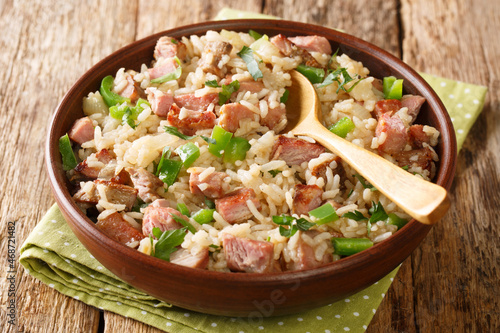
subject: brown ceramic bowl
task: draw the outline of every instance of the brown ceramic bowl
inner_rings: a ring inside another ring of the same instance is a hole
[[[436,127],[442,134],[437,150],[440,158],[435,181],[449,190],[454,175],[457,150],[454,132],[449,116],[437,95],[417,73],[397,58],[379,48],[352,36],[320,26],[295,22],[271,20],[232,20],[196,24],[172,29],[135,42],[119,50],[102,60],[83,75],[63,98],[52,120],[46,145],[46,165],[55,198],[68,223],[78,238],[94,257],[116,275],[131,285],[157,298],[183,308],[210,314],[237,316],[248,316],[256,319],[268,316],[287,314],[325,305],[366,288],[386,275],[401,263],[420,243],[431,227],[413,220],[389,239],[378,244],[367,250],[319,268],[309,270],[270,274],[225,273],[187,268],[145,255],[111,239],[101,232],[77,207],[72,200],[58,150],[58,139],[68,131],[75,120],[83,116],[81,99],[90,92],[97,91],[102,78],[109,74],[115,74],[120,67],[139,70],[142,63],[151,63],[155,41],[162,35],[177,37],[203,34],[208,30],[219,30],[223,29],[246,32],[253,29],[271,36],[281,33],[287,36],[306,35],[321,35],[330,40],[333,50],[340,49],[339,54],[344,53],[363,63],[375,77],[394,76],[405,79],[405,93],[422,95],[427,100],[420,113],[418,122]]]

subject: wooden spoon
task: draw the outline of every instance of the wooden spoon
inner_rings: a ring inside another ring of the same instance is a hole
[[[295,135],[304,135],[312,138],[340,157],[382,193],[412,217],[424,224],[434,224],[445,214],[450,205],[446,190],[440,186],[417,177],[392,163],[377,155],[335,135],[321,124],[321,109],[319,100],[314,87],[306,77],[296,71],[291,71],[292,85],[289,89],[289,98],[287,102],[287,110],[288,124],[284,132],[290,131]]]

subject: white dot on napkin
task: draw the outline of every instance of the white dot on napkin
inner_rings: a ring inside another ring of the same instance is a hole
[[[369,299],[369,296],[368,295],[364,295],[363,298],[365,299]]]
[[[350,331],[350,328],[348,327],[344,327],[344,331]]]
[[[72,282],[74,283],[78,283],[78,280],[77,279],[73,279]]]
[[[284,324],[283,322],[278,322],[278,326],[279,324],[280,326]]]
[[[218,325],[216,323],[212,323],[211,325],[212,327],[216,327]]]
[[[322,320],[322,317],[320,316],[315,317],[318,319],[316,320]]]
[[[300,317],[296,319],[299,321],[303,321],[303,318]]]
[[[45,242],[45,246],[50,246],[50,243],[47,242],[46,244]]]
[[[67,242],[64,243],[65,246],[69,246],[70,244]]]
[[[142,314],[145,315],[148,313],[145,311],[141,311]]]
[[[117,305],[122,305],[122,303],[121,302],[117,302],[116,301]]]
[[[354,312],[353,315],[357,317],[358,315],[359,317],[359,313],[358,312]]]
[[[350,299],[346,298],[345,301],[346,303],[350,302]]]
[[[172,323],[171,322],[167,322],[166,325],[167,326],[172,326]]]

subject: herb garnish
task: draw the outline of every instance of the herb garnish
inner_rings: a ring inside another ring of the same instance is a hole
[[[170,256],[173,252],[177,251],[177,246],[181,245],[184,240],[186,233],[186,228],[184,228],[173,230],[167,230],[162,233],[159,228],[155,227],[152,231],[153,235],[159,240],[152,249],[151,255],[158,258],[168,261],[170,261]],[[153,244],[153,240],[150,234],[151,245]]]
[[[380,202],[376,203],[372,201],[372,206],[369,210],[370,214],[372,214],[368,222],[367,221],[367,226],[368,236],[370,233],[372,224],[378,221],[385,220],[388,218],[388,215]]]
[[[342,215],[342,217],[348,218],[357,221],[368,220],[368,218],[364,216],[361,212],[356,210],[357,211],[351,212],[349,212]]]
[[[289,95],[289,90],[287,89],[285,89],[285,91],[281,97],[280,98],[280,103],[286,103],[288,99]]]
[[[181,133],[176,127],[172,126],[164,126],[164,128],[165,132],[178,137],[184,140],[188,140],[193,139],[197,137],[199,137],[208,143],[216,144],[216,140],[214,139],[199,135],[197,135],[189,136]]]
[[[284,215],[278,216],[271,216],[274,223],[279,225],[279,231],[281,236],[286,237],[291,237],[299,230],[306,231],[316,224],[312,223],[303,218],[297,219],[291,216],[287,216],[283,214]],[[285,228],[286,225],[289,228]]]
[[[247,68],[254,80],[256,80],[263,77],[263,73],[262,72],[259,68],[258,63],[254,57],[253,54],[253,50],[247,46],[243,46],[242,50],[236,54],[243,59],[247,65]]]
[[[219,105],[223,105],[226,101],[230,99],[232,93],[233,93],[239,90],[240,86],[239,82],[240,81],[237,80],[233,81],[227,85],[222,85],[222,92],[219,92]]]
[[[217,81],[218,80],[210,80],[205,82],[205,86],[206,86],[214,88],[220,87]]]
[[[372,191],[377,191],[377,189],[372,185],[365,180],[361,175],[357,174],[354,175],[354,177],[356,177],[365,189],[370,189]]]
[[[274,177],[272,178],[277,177],[275,176],[282,172],[282,170],[281,170],[269,170],[268,172]]]
[[[338,67],[335,71],[328,70],[329,73],[318,87],[319,88],[327,86],[335,82],[339,83],[336,92],[337,94],[341,90],[348,93],[352,91],[356,85],[365,78],[361,78],[353,84],[350,88],[346,89],[345,86],[347,83],[356,80],[350,76],[346,68],[342,67]],[[344,77],[342,83],[341,81],[340,76]]]
[[[196,229],[188,222],[182,218],[174,214],[170,214],[171,217],[177,222],[184,226],[189,231],[194,234],[195,232],[196,234]]]

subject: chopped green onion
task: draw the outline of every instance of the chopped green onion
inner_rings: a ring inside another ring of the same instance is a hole
[[[280,103],[286,103],[288,99],[289,95],[289,90],[287,89],[285,89],[285,91],[281,97],[280,99]]]
[[[72,149],[71,143],[68,134],[64,134],[66,135],[60,137],[59,140],[59,150],[61,155],[63,167],[64,170],[67,171],[75,168],[78,164],[74,153]]]
[[[367,249],[373,246],[373,242],[368,239],[364,238],[332,238],[331,242],[334,248],[336,254],[341,255],[347,256],[352,255]]]
[[[177,56],[175,56],[174,59],[177,62],[178,66],[174,71],[158,78],[154,79],[149,82],[153,83],[162,83],[174,80],[177,80],[182,74],[182,66],[181,62]]]
[[[208,138],[204,136],[192,135],[194,136],[189,136],[181,133],[176,127],[172,126],[164,126],[164,128],[165,132],[178,137],[184,140],[188,140],[193,139],[197,137],[199,137],[208,143],[210,143],[215,144],[216,142],[214,139]]]
[[[364,216],[361,212],[356,210],[357,211],[351,212],[349,212],[342,215],[342,217],[351,219],[357,221],[368,220],[368,218]]]
[[[181,159],[185,167],[188,168],[198,159],[200,155],[200,151],[198,147],[193,143],[189,142],[184,145],[177,148],[175,151],[177,154]]]
[[[386,224],[392,225],[396,225],[398,229],[398,230],[408,223],[408,220],[405,219],[400,217],[394,213],[389,213],[386,222]]]
[[[216,125],[213,129],[211,136],[211,139],[215,140],[216,143],[209,143],[208,149],[210,153],[212,153],[214,156],[221,157],[224,150],[229,143],[233,135],[233,133],[227,131],[218,125]]]
[[[130,111],[130,106],[125,103],[121,103],[123,104],[119,104],[112,106],[109,108],[110,116],[114,118],[119,120],[123,119],[124,116],[127,111]]]
[[[215,209],[201,209],[192,216],[192,217],[196,222],[200,224],[204,224],[209,223],[213,221],[213,215],[215,211]]]
[[[211,87],[215,88],[220,87],[217,81],[218,80],[210,80],[212,81],[207,81],[205,82],[205,86]]]
[[[403,90],[403,79],[397,79],[393,76],[388,76],[390,77],[384,77],[383,82],[383,90],[384,98],[387,99],[395,99],[399,100],[402,98]]]
[[[159,240],[154,246],[154,250],[151,255],[158,258],[168,261],[170,261],[170,256],[173,252],[177,251],[177,247],[183,243],[186,232],[186,228],[184,228],[173,230],[167,230],[162,233],[159,228],[155,227],[152,231],[154,236]],[[152,244],[152,236],[150,238]]]
[[[408,171],[409,169],[409,165],[406,165],[402,167],[402,169]]]
[[[191,223],[178,216],[174,214],[170,214],[171,216],[174,220],[182,225],[193,234],[196,233],[196,230]]]
[[[338,54],[339,50],[339,48],[337,48],[337,50],[335,52],[330,58],[328,62],[327,68],[328,66],[330,69],[331,65],[335,62],[336,64],[336,58]]]
[[[329,130],[333,133],[342,138],[345,138],[349,132],[350,132],[355,128],[355,124],[354,123],[350,118],[346,116],[337,121],[336,123],[329,127]]]
[[[323,81],[325,74],[325,73],[324,69],[320,68],[312,67],[301,64],[297,66],[296,70],[305,76],[312,84],[324,82]]]
[[[171,37],[171,42],[174,44],[178,44],[178,41],[176,39],[172,38]]]
[[[258,62],[256,60],[253,55],[253,50],[247,46],[243,46],[242,50],[236,54],[243,59],[247,65],[247,68],[254,80],[256,80],[263,77],[263,73],[262,72],[259,68]]]
[[[183,203],[177,203],[177,210],[182,214],[188,217],[190,217],[190,212],[186,205]]]
[[[321,225],[335,221],[339,219],[338,215],[336,214],[335,210],[331,204],[327,203],[313,210],[309,211],[310,216],[316,218],[315,222],[317,225]]]
[[[215,203],[207,198],[205,198],[204,202],[206,206],[210,209],[214,209],[216,207]]]
[[[127,108],[122,118],[122,125],[128,125],[133,129],[134,129],[138,126],[135,124],[134,117],[132,110],[129,108]]]
[[[163,148],[161,157],[159,162],[157,166],[155,175],[158,176],[161,169],[163,168],[163,164],[165,160],[169,159],[171,152],[170,147],[167,146]]]
[[[108,107],[114,106],[114,105],[123,103],[125,102],[130,103],[130,99],[122,96],[113,92],[112,89],[114,83],[114,79],[113,76],[109,75],[105,77],[104,77],[102,81],[101,82],[100,89],[100,93]]]
[[[214,248],[215,250],[219,250],[222,248],[219,246],[214,244],[210,244],[212,245],[209,245],[209,247]]]
[[[233,163],[239,160],[245,160],[247,151],[251,148],[249,141],[243,138],[239,137],[232,137],[224,150],[223,162],[228,163]]]
[[[250,29],[248,33],[248,34],[256,40],[257,40],[263,37],[263,35],[251,29]]]
[[[221,105],[221,106],[229,100],[231,96],[231,94],[239,90],[240,86],[239,81],[235,80],[233,81],[227,85],[222,85],[222,92],[219,92],[219,105]]]

